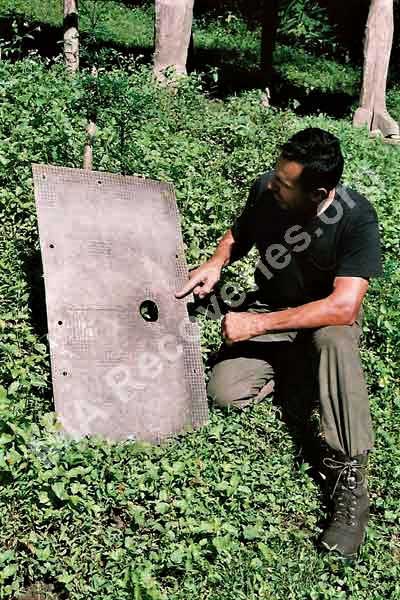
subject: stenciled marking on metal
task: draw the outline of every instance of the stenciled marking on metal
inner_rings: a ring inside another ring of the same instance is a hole
[[[87,435],[98,435],[113,440],[133,439],[157,442],[207,423],[208,412],[198,326],[189,319],[186,300],[177,300],[173,293],[187,281],[188,275],[178,214],[173,187],[169,184],[133,177],[76,169],[38,165],[33,165],[34,186],[44,273],[53,389],[56,412],[66,434],[77,439]]]

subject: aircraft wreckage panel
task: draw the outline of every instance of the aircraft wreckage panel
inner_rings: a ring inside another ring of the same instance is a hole
[[[91,435],[100,435],[112,440],[131,439],[157,441],[204,424],[208,417],[203,367],[200,351],[198,325],[188,320],[187,301],[175,299],[174,292],[186,282],[188,277],[173,187],[168,184],[143,179],[75,169],[34,165],[33,170],[45,285],[54,399],[57,414],[65,433],[75,438]]]

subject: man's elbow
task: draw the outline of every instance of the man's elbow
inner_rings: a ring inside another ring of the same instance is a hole
[[[353,325],[356,321],[358,313],[354,310],[349,309],[348,313],[346,314],[345,325],[349,325],[349,326]]]
[[[346,325],[351,326],[356,322],[358,315],[359,307],[352,303],[345,302],[341,303],[334,303],[335,325]]]
[[[329,297],[332,313],[338,325],[352,325],[356,322],[362,305],[363,299],[367,291],[369,282],[368,279],[357,277],[337,277],[334,281],[333,291]]]

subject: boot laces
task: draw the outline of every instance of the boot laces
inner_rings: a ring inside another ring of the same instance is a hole
[[[341,521],[343,518],[348,525],[356,525],[356,516],[355,511],[357,502],[357,498],[354,492],[358,487],[363,485],[365,478],[363,471],[364,467],[355,460],[347,461],[341,461],[330,458],[323,459],[324,465],[333,470],[337,471],[336,480],[333,490],[330,497],[335,503],[334,520]]]

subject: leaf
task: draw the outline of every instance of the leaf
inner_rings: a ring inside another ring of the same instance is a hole
[[[49,546],[44,547],[46,548],[36,548],[36,553],[38,560],[43,561],[47,561],[50,557],[52,553],[51,551],[51,547]]]
[[[72,582],[76,577],[76,574],[74,573],[70,574],[64,574],[57,576],[57,581],[59,581],[61,583],[68,584]]]
[[[10,385],[8,389],[8,395],[13,395],[18,390],[20,386],[20,382],[18,381],[13,381]]]
[[[43,491],[38,493],[38,498],[40,503],[43,504],[50,504],[50,500],[47,492],[46,492]]]
[[[2,446],[13,441],[14,440],[14,436],[9,434],[1,434],[0,437],[0,445]]]
[[[215,524],[213,522],[201,521],[197,527],[195,529],[196,532],[201,533],[214,533],[216,530]]]
[[[52,490],[57,497],[61,500],[65,500],[68,496],[65,490],[65,484],[61,482],[55,482],[51,487]]]
[[[155,506],[155,511],[160,514],[164,514],[169,511],[170,506],[168,503],[164,502],[158,502]]]
[[[41,378],[35,375],[32,375],[30,379],[30,384],[34,387],[44,388],[48,385],[44,377]]]
[[[250,541],[258,538],[262,536],[263,534],[263,530],[258,527],[252,526],[248,526],[244,528],[243,533],[245,539]]]
[[[13,465],[17,464],[21,462],[22,458],[21,454],[16,451],[16,450],[12,448],[8,453],[6,457],[6,460],[9,465]]]
[[[214,546],[217,550],[218,552],[227,551],[232,548],[232,541],[229,535],[225,535],[227,536],[221,536],[215,537],[212,541],[212,542]]]
[[[0,552],[0,564],[3,564],[11,560],[15,557],[15,552],[11,550],[7,550],[3,552]]]
[[[259,541],[258,545],[257,545],[262,555],[262,556],[267,563],[271,563],[275,561],[276,559],[276,554],[264,543]]]
[[[16,564],[12,564],[8,565],[0,571],[0,577],[3,581],[8,578],[12,576],[16,573],[18,568]]]
[[[173,563],[180,564],[182,563],[185,556],[185,552],[181,549],[183,548],[178,548],[171,553],[170,558],[170,559]]]

